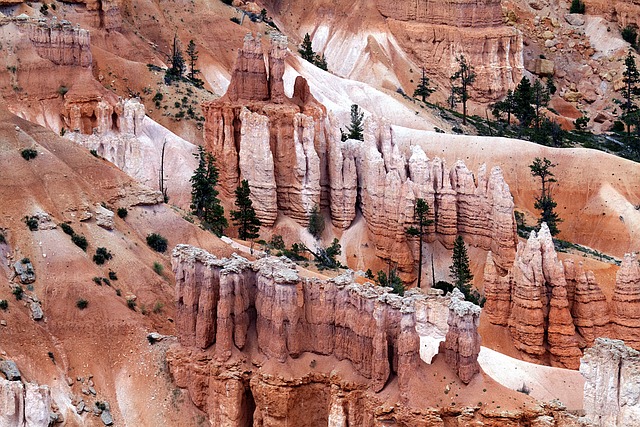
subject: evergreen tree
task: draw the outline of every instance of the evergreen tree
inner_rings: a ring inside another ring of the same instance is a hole
[[[186,65],[182,52],[180,48],[179,41],[175,33],[172,46],[172,53],[169,59],[171,66],[166,72],[166,76],[169,81],[182,78],[183,74],[184,74]]]
[[[324,218],[317,204],[313,206],[313,207],[310,213],[309,220],[308,230],[317,240],[321,236],[324,230],[325,226]]]
[[[469,260],[466,247],[463,239],[461,235],[458,235],[454,243],[452,258],[452,264],[450,267],[450,274],[453,280],[453,285],[459,289],[464,294],[467,299],[471,292],[471,281],[474,279],[469,266]]]
[[[302,44],[298,52],[299,52],[303,59],[307,60],[309,62],[313,63],[316,56],[312,48],[312,44],[309,33],[306,33],[303,40]]]
[[[412,226],[406,229],[406,233],[411,236],[418,237],[419,245],[418,279],[417,286],[419,289],[421,286],[423,251],[423,246],[422,241],[423,237],[427,232],[426,228],[434,222],[428,218],[429,212],[429,206],[425,200],[421,198],[417,198],[414,210],[414,219],[417,223],[419,227],[414,227]]]
[[[500,120],[502,118],[502,114],[506,113],[507,116],[506,123],[510,124],[511,120],[511,116],[514,111],[515,107],[515,96],[513,90],[508,90],[508,91],[504,99],[501,101],[496,102],[493,106],[492,112],[493,116]]]
[[[364,113],[360,111],[359,106],[354,103],[351,107],[351,123],[347,127],[348,133],[342,133],[342,140],[353,139],[363,141],[364,138],[363,133],[364,128],[363,123]]]
[[[464,56],[456,57],[459,66],[458,70],[449,78],[452,80],[452,88],[453,92],[463,104],[463,124],[466,125],[467,109],[467,102],[469,98],[469,88],[473,83],[475,81],[476,75],[473,67],[469,64]],[[459,81],[457,84],[454,82]]]
[[[260,236],[258,232],[261,225],[260,221],[257,217],[250,198],[250,188],[247,180],[242,180],[241,185],[236,188],[235,193],[235,204],[238,210],[232,210],[230,213],[234,225],[238,227],[239,238],[243,240],[255,239]]]
[[[414,92],[413,96],[416,97],[420,96],[423,102],[425,102],[427,97],[428,97],[436,90],[430,87],[430,83],[429,79],[426,74],[424,67],[422,69],[422,75],[418,84]]]
[[[204,227],[213,231],[216,235],[221,236],[224,229],[228,224],[224,214],[224,209],[218,197],[219,192],[215,188],[218,181],[218,170],[215,165],[215,160],[212,154],[205,151],[202,147],[198,147],[198,153],[193,153],[199,162],[198,166],[190,180],[192,184],[192,201],[191,205],[192,213],[201,219]]]
[[[391,268],[388,275],[382,270],[377,271],[377,276],[376,283],[380,286],[389,287],[393,288],[391,292],[403,296],[405,289],[404,285],[401,279],[397,273],[397,268]]]
[[[541,116],[540,109],[547,106],[550,99],[549,94],[545,86],[543,86],[540,80],[536,80],[533,86],[532,91],[532,100],[535,107],[535,118],[536,128],[540,130]]]
[[[198,51],[196,50],[196,46],[193,40],[190,40],[186,52],[189,59],[189,70],[188,77],[192,80],[197,81],[196,75],[200,73],[200,70],[196,68],[196,62],[198,58]]]
[[[572,2],[570,8],[570,13],[584,14],[585,12],[585,4],[580,0],[572,0]]]
[[[637,68],[634,56],[630,50],[625,60],[625,71],[623,71],[623,80],[624,86],[622,90],[622,94],[624,98],[622,102],[619,102],[623,110],[622,119],[626,126],[627,138],[629,141],[631,133],[631,125],[637,122],[638,118],[638,107],[635,102],[636,97],[640,94],[640,89],[639,85],[640,81],[640,73]]]
[[[541,195],[535,199],[534,206],[537,210],[541,211],[541,215],[538,221],[539,225],[544,222],[548,225],[551,235],[554,236],[560,232],[557,225],[562,221],[554,210],[558,204],[552,199],[551,189],[551,185],[557,181],[551,169],[557,165],[546,158],[541,159],[536,157],[531,165],[529,165],[532,176],[541,178]]]
[[[523,127],[529,127],[536,116],[536,111],[532,106],[533,90],[529,80],[525,75],[516,88],[514,95],[514,113]]]
[[[326,58],[324,54],[320,55],[316,54],[313,63],[319,68],[325,71],[329,70],[328,69]]]

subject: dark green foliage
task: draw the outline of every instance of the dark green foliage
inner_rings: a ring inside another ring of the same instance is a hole
[[[230,18],[230,21],[235,23],[239,25],[241,24],[241,20],[235,16]]]
[[[340,138],[344,141],[348,139],[351,139],[363,141],[364,138],[363,133],[364,127],[363,125],[364,113],[360,111],[359,105],[353,104],[351,107],[351,118],[350,125],[347,126],[347,133],[342,132],[341,128],[342,138]]]
[[[202,147],[198,147],[198,153],[193,155],[199,159],[199,164],[190,180],[192,184],[192,201],[191,205],[192,213],[201,219],[204,228],[210,230],[220,237],[224,229],[228,224],[224,214],[224,209],[218,197],[219,192],[215,188],[217,184],[219,175],[213,155],[205,151]]]
[[[90,154],[97,158],[99,158],[99,155],[95,149],[91,149],[90,152]]]
[[[87,308],[88,306],[88,301],[84,299],[81,298],[76,301],[76,307],[81,310],[83,310]]]
[[[525,221],[524,214],[518,211],[514,211],[514,213],[517,229],[517,234],[521,237],[527,239],[532,231],[534,230],[534,227],[527,225]]]
[[[31,148],[28,148],[21,150],[21,155],[24,159],[28,161],[32,159],[34,159],[38,156],[37,150]]]
[[[122,207],[121,207],[117,209],[117,214],[119,218],[124,219],[126,218],[128,214],[128,210],[126,208]]]
[[[438,281],[433,287],[433,288],[442,290],[444,293],[444,295],[453,291],[454,287],[454,285],[448,282],[444,281]]]
[[[572,0],[572,2],[570,8],[570,13],[583,14],[585,13],[585,4],[580,0]]]
[[[23,220],[29,229],[30,231],[34,231],[38,230],[39,222],[38,223],[38,218],[35,216],[24,216]]]
[[[40,8],[40,12],[44,15],[46,16],[49,13],[48,10],[49,9],[47,4],[45,3],[43,3]]]
[[[68,235],[73,236],[75,233],[73,229],[69,224],[65,223],[60,223],[59,225],[63,232]]]
[[[521,126],[525,127],[529,127],[533,121],[536,115],[536,111],[532,105],[533,93],[533,89],[528,78],[524,76],[516,88],[514,95],[514,107],[513,111],[515,116],[518,118]]]
[[[542,117],[539,126],[531,129],[527,131],[530,140],[539,144],[549,146],[562,147],[565,136],[565,132],[557,122],[553,121],[546,117]]]
[[[471,288],[471,281],[474,279],[469,266],[469,260],[465,243],[461,235],[458,235],[454,243],[452,258],[452,264],[450,267],[450,274],[453,280],[453,284],[466,296],[469,292]]]
[[[234,0],[221,0],[224,4],[228,5],[232,5],[233,1]]]
[[[633,26],[629,25],[626,26],[626,27],[622,29],[621,34],[622,38],[627,42],[634,48],[637,48],[637,28]]]
[[[625,128],[625,126],[623,122],[619,120],[615,120],[610,130],[612,132],[620,133],[624,132]]]
[[[200,78],[196,77],[200,72],[200,70],[196,68],[196,64],[198,57],[198,52],[195,44],[193,40],[190,40],[186,52],[188,59],[189,67],[189,71],[187,77],[193,82],[196,87],[202,87],[204,83]],[[194,115],[193,112],[189,115],[193,118]]]
[[[175,33],[172,45],[172,52],[168,59],[171,66],[167,70],[165,74],[165,82],[170,85],[173,80],[180,80],[184,74],[186,68],[186,64],[180,47],[180,43]]]
[[[239,238],[243,240],[255,239],[255,238],[259,237],[259,231],[261,224],[260,220],[257,217],[254,209],[252,205],[252,201],[250,197],[251,191],[247,180],[242,180],[240,186],[237,187],[235,191],[235,206],[239,209],[230,211],[233,224],[238,227]]]
[[[136,299],[130,298],[129,297],[126,301],[127,307],[132,310],[135,311],[137,304],[135,300]]]
[[[416,88],[413,94],[414,97],[421,97],[422,102],[426,102],[426,98],[430,96],[435,90],[434,88],[430,87],[430,83],[429,79],[426,74],[424,67],[422,69],[422,75]]]
[[[631,136],[631,126],[635,124],[637,129],[638,117],[640,113],[635,101],[638,95],[640,95],[640,73],[637,68],[633,54],[630,51],[625,59],[625,69],[623,72],[623,80],[624,86],[622,90],[623,100],[618,102],[623,110],[622,121],[626,126],[627,139],[630,140]]]
[[[8,301],[4,299],[3,299],[1,300],[0,301],[0,309],[3,309],[1,310],[6,311],[8,308]]]
[[[313,63],[319,68],[325,71],[328,71],[328,67],[325,55],[323,54],[316,54]]]
[[[369,267],[365,273],[365,278],[372,280],[374,279],[374,275],[371,269]]]
[[[62,96],[64,96],[69,90],[70,89],[66,86],[62,85],[58,88],[58,93]]]
[[[83,235],[79,235],[75,234],[71,236],[71,238],[72,242],[86,252],[87,246],[88,248],[88,243],[86,239]]]
[[[554,95],[556,93],[557,89],[557,87],[556,87],[552,77],[550,76],[551,77],[547,77],[546,83],[547,91],[548,91],[550,95]]]
[[[305,261],[308,259],[305,255],[307,248],[301,243],[293,243],[290,249],[283,248],[276,254],[279,256],[284,256],[294,261]]]
[[[110,270],[108,273],[109,279],[112,280],[118,280],[118,278],[116,272]]]
[[[384,271],[380,270],[377,273],[377,277],[376,281],[379,286],[389,287],[393,288],[391,292],[403,296],[405,289],[404,285],[397,273],[397,270],[394,268],[390,270],[388,277]]]
[[[298,51],[303,59],[307,60],[309,62],[313,63],[316,55],[312,48],[312,44],[309,33],[306,33],[304,37],[303,41]]]
[[[167,249],[168,245],[168,240],[161,235],[156,233],[151,234],[147,235],[146,240],[148,246],[158,252],[164,253]]]
[[[162,275],[164,268],[162,264],[156,261],[156,262],[153,263],[153,269],[156,274],[161,275]]]
[[[267,19],[267,10],[263,8],[260,13],[260,18],[263,22],[264,21]]]
[[[272,248],[276,250],[284,250],[286,247],[283,239],[281,235],[274,235],[269,243]]]
[[[325,228],[325,224],[323,215],[318,206],[319,205],[314,205],[310,213],[309,219],[308,230],[316,239],[320,238]]]
[[[103,285],[102,284],[102,279],[103,278],[95,276],[97,277],[93,277],[93,281],[99,286]]]
[[[111,286],[111,283],[109,279],[104,277],[103,276],[102,281],[106,286]]]
[[[585,130],[590,120],[588,116],[584,116],[580,117],[574,121],[574,125],[577,130]]]
[[[532,176],[541,178],[541,194],[535,199],[534,206],[537,210],[541,211],[541,215],[538,221],[539,225],[544,222],[548,225],[551,235],[554,236],[560,232],[557,225],[562,221],[554,211],[557,205],[552,196],[552,184],[557,182],[551,169],[557,165],[546,158],[541,159],[536,157],[531,165],[529,165]]]
[[[341,254],[341,246],[338,239],[334,238],[331,245],[326,248],[319,247],[316,252],[306,249],[313,254],[319,270],[328,269],[335,269],[341,267],[340,261],[337,261],[335,257]]]
[[[550,99],[549,94],[545,86],[544,87],[539,79],[534,82],[532,89],[532,102],[535,107],[535,120],[536,128],[540,129],[541,117],[540,109],[547,106]]]
[[[418,274],[417,288],[421,288],[423,250],[422,239],[426,235],[428,226],[433,224],[433,220],[429,219],[429,207],[426,201],[421,198],[417,198],[414,210],[414,219],[418,226],[417,228],[412,226],[406,229],[407,234],[414,237],[418,237],[419,245]]]
[[[12,290],[12,294],[15,296],[16,300],[22,300],[24,294],[24,290],[20,285],[16,285]]]
[[[2,244],[6,243],[6,239],[4,233],[0,232],[0,244]]]
[[[506,123],[510,125],[511,119],[511,115],[514,114],[514,110],[516,107],[516,101],[514,93],[512,90],[508,90],[506,97],[504,99],[493,104],[492,114],[495,118],[499,120],[503,120],[503,114],[506,114]]]
[[[21,263],[24,264],[29,264],[31,262],[30,259],[31,258],[25,257],[21,259]]]
[[[464,55],[456,58],[459,65],[458,69],[450,78],[452,85],[452,97],[457,99],[463,103],[463,124],[466,125],[467,121],[467,102],[469,99],[469,89],[474,83],[476,76],[474,69],[467,61]]]
[[[96,252],[93,257],[93,260],[96,264],[101,265],[112,258],[113,256],[108,249],[107,249],[103,247],[97,247]]]

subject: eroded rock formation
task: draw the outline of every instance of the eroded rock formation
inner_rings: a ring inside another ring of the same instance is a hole
[[[48,386],[42,386],[32,383],[28,383],[24,384],[19,381],[9,381],[4,379],[0,379],[0,425],[7,427],[48,427],[50,423],[51,404],[52,402]]]
[[[410,52],[416,57],[416,62],[431,70],[443,70],[443,63],[451,63],[450,74],[443,73],[442,78],[447,79],[457,69],[456,56],[464,55],[475,68],[477,78],[473,88],[478,92],[474,98],[484,101],[499,98],[519,81],[523,70],[523,37],[515,28],[505,25],[500,1],[495,0],[485,1],[472,0],[452,1],[403,0],[395,2],[377,0],[376,5],[381,14],[387,18],[387,22],[393,34],[405,51]]]
[[[586,418],[596,426],[605,427],[616,427],[640,425],[640,402],[638,386],[640,379],[640,353],[626,346],[623,341],[610,339],[596,338],[594,346],[586,350],[580,365],[580,372],[585,377],[584,394],[584,407]]]
[[[390,125],[383,120],[369,117],[364,122],[364,141],[349,140],[341,141],[339,125],[311,95],[306,80],[297,77],[293,97],[289,99],[282,92],[283,59],[286,53],[286,42],[279,38],[271,41],[267,75],[261,39],[248,35],[240,52],[228,91],[221,99],[203,106],[206,120],[204,134],[207,147],[215,156],[220,166],[220,186],[230,196],[242,179],[248,179],[256,212],[265,226],[273,225],[278,209],[304,226],[314,205],[328,206],[334,226],[345,229],[350,226],[360,208],[373,238],[378,256],[397,263],[404,280],[412,281],[418,246],[407,241],[406,228],[412,225],[415,199],[424,198],[430,206],[434,224],[430,227],[428,240],[438,240],[449,249],[458,234],[464,235],[468,243],[493,252],[495,264],[502,273],[509,268],[514,257],[516,238],[512,196],[499,168],[495,166],[489,173],[483,165],[476,176],[460,161],[450,170],[440,158],[429,159],[420,146],[397,142]]]
[[[29,38],[35,47],[38,54],[42,57],[49,60],[57,65],[70,65],[90,68],[92,64],[92,56],[90,48],[90,36],[89,31],[73,26],[67,21],[59,22],[55,19],[49,22],[16,21],[21,26],[25,27]]]
[[[623,339],[627,345],[640,350],[640,265],[638,259],[638,255],[635,253],[625,255],[616,277],[616,284],[611,303],[611,321],[614,332],[616,338]]]

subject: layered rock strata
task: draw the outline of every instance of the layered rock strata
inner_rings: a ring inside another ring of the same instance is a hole
[[[349,140],[341,141],[339,125],[311,95],[306,80],[297,77],[292,98],[287,98],[282,91],[283,58],[286,54],[286,43],[281,39],[272,40],[267,68],[264,58],[261,39],[248,35],[239,54],[228,91],[221,99],[203,106],[206,119],[204,137],[208,148],[220,164],[220,186],[230,196],[242,179],[248,179],[255,209],[263,224],[269,226],[275,222],[278,209],[304,226],[314,205],[328,206],[334,226],[345,229],[352,224],[360,208],[373,238],[378,256],[396,263],[406,281],[412,281],[417,249],[415,242],[407,242],[406,228],[414,224],[413,217],[415,198],[424,198],[429,205],[434,223],[429,229],[429,240],[438,240],[450,249],[458,233],[464,235],[468,243],[493,252],[495,263],[502,274],[510,267],[515,254],[516,236],[512,197],[499,167],[488,170],[482,165],[476,177],[462,162],[457,162],[450,170],[440,158],[429,159],[420,146],[401,143],[395,139],[390,125],[383,120],[367,117],[364,126],[364,141]]]
[[[485,271],[485,295],[487,299],[485,310],[490,322],[499,325],[508,326],[515,346],[533,361],[545,361],[549,356],[551,365],[575,369],[579,368],[580,346],[584,347],[584,342],[576,331],[576,326],[570,310],[564,266],[558,259],[548,227],[544,223],[538,234],[532,232],[527,242],[519,244],[514,264],[507,274],[502,276],[497,273],[491,254],[488,255]],[[580,303],[574,304],[575,314],[582,316],[590,311],[584,304],[589,300],[589,286],[594,288],[591,292],[597,294],[597,285],[593,280],[588,286],[585,277],[585,285],[580,287]],[[588,321],[582,319],[577,323],[585,330],[590,332]]]
[[[25,27],[29,38],[33,44],[39,56],[49,60],[57,65],[67,65],[78,66],[88,68],[92,66],[92,56],[90,48],[90,34],[87,30],[72,26],[70,22],[66,21],[59,22],[54,18],[51,22],[44,21],[34,22],[30,20],[26,21],[16,21],[19,25]]]
[[[500,0],[482,1],[475,0],[449,1],[404,0],[396,2],[388,2],[377,0],[376,5],[380,13],[386,18],[389,27],[402,48],[413,55],[417,63],[429,70],[439,70],[441,79],[448,79],[457,69],[456,57],[463,54],[475,69],[477,76],[474,85],[475,99],[484,102],[499,98],[520,80],[523,70],[523,38],[519,31],[505,24]],[[447,63],[451,64],[449,70],[442,66]]]
[[[611,303],[611,322],[615,337],[624,340],[626,344],[636,349],[640,349],[640,266],[637,253],[625,255],[616,277],[616,284]]]
[[[626,346],[623,341],[610,339],[598,338],[595,342],[594,346],[586,350],[580,365],[580,372],[585,377],[584,394],[584,408],[586,418],[594,425],[604,427],[631,426],[640,425],[640,399],[638,391],[638,383],[640,379],[640,353]]]
[[[479,309],[472,304],[462,301],[459,293],[449,297],[429,297],[413,291],[405,299],[380,287],[353,284],[350,277],[342,276],[327,281],[300,277],[293,263],[284,258],[265,258],[252,263],[239,256],[228,259],[219,259],[202,250],[185,245],[178,245],[173,251],[172,264],[176,277],[176,326],[180,343],[184,346],[206,349],[215,343],[215,357],[223,362],[229,359],[234,350],[244,350],[250,328],[254,323],[260,352],[281,363],[307,352],[334,356],[340,360],[349,360],[360,375],[371,381],[371,387],[376,391],[382,390],[392,372],[401,374],[403,369],[411,370],[420,360],[420,332],[438,330],[431,338],[446,337],[447,358],[463,382],[469,382],[478,371],[477,357],[480,347],[477,329]],[[433,322],[423,312],[430,310],[442,313],[440,306],[447,307],[448,322]]]

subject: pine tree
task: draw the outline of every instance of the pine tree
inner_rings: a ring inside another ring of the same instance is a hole
[[[324,54],[318,55],[320,54],[316,54],[315,56],[314,63],[317,67],[325,71],[329,70],[328,69],[326,58]]]
[[[495,103],[493,106],[492,112],[493,116],[500,120],[502,119],[502,114],[506,112],[507,116],[506,122],[508,126],[511,122],[511,116],[514,111],[515,107],[515,96],[513,90],[508,90],[508,91],[504,99]]]
[[[224,229],[228,224],[224,214],[224,209],[218,197],[219,192],[215,188],[218,181],[218,173],[213,155],[205,151],[202,147],[198,147],[198,152],[193,155],[199,160],[199,164],[190,180],[192,184],[192,201],[191,205],[192,213],[201,219],[204,227],[213,231],[216,235],[221,236]]]
[[[343,133],[342,140],[351,139],[363,141],[364,138],[363,133],[364,128],[363,123],[364,113],[360,111],[359,106],[354,103],[351,107],[351,121],[349,126],[347,126],[347,133]]]
[[[450,78],[452,82],[452,89],[454,94],[458,96],[463,105],[463,124],[466,125],[467,109],[467,102],[469,98],[469,88],[473,83],[475,81],[476,75],[473,67],[469,64],[464,56],[455,58],[459,65],[458,69]],[[455,81],[459,81],[460,82],[456,85]]]
[[[631,129],[631,125],[637,122],[639,111],[634,99],[640,94],[640,89],[639,85],[640,81],[640,73],[637,68],[634,55],[630,51],[625,59],[625,71],[623,71],[623,81],[624,85],[622,92],[624,99],[620,104],[623,110],[622,119],[626,126],[627,139],[630,139]]]
[[[325,227],[324,218],[317,204],[313,206],[313,207],[310,213],[309,220],[308,230],[317,240],[321,236],[323,232]]]
[[[166,72],[166,76],[169,81],[182,78],[185,71],[185,61],[182,52],[180,48],[179,41],[175,33],[172,48],[172,53],[169,59],[171,66]]]
[[[471,293],[471,281],[474,279],[469,266],[469,260],[466,247],[463,239],[461,235],[458,235],[454,243],[452,258],[452,264],[450,267],[450,274],[453,280],[453,285],[459,289],[467,298]]]
[[[250,188],[247,180],[242,180],[241,185],[236,188],[235,193],[235,204],[238,210],[232,210],[230,213],[234,225],[238,227],[239,238],[243,240],[255,239],[260,236],[258,232],[261,225],[260,221],[257,217],[250,198]]]
[[[529,80],[525,75],[516,88],[514,95],[514,113],[523,127],[529,127],[536,116],[536,111],[532,106],[533,90]]]
[[[414,92],[413,96],[416,97],[421,96],[422,102],[426,102],[426,98],[430,96],[436,89],[430,87],[430,83],[429,79],[426,74],[424,67],[422,69],[422,75],[418,84]]]
[[[196,63],[198,59],[198,52],[195,44],[193,40],[190,40],[186,52],[188,57],[189,65],[189,70],[188,77],[192,80],[197,80],[196,75],[200,73],[200,70],[196,68]]]
[[[414,210],[414,219],[417,223],[419,227],[414,227],[412,226],[406,229],[406,233],[411,236],[418,237],[419,245],[418,279],[417,286],[419,289],[421,286],[423,251],[423,246],[422,242],[423,236],[425,236],[427,232],[426,228],[433,223],[434,220],[428,219],[429,213],[429,206],[423,198],[417,198]]]
[[[298,52],[299,52],[303,59],[313,63],[316,56],[312,48],[312,44],[309,33],[306,33],[303,40],[302,44]]]
[[[540,130],[541,116],[540,109],[547,106],[550,99],[549,94],[545,86],[543,86],[540,80],[536,80],[533,86],[532,91],[532,100],[535,107],[535,118],[536,128]]]
[[[541,178],[541,191],[540,196],[535,199],[534,206],[537,210],[541,211],[541,215],[538,221],[539,226],[544,222],[548,225],[551,235],[554,236],[560,232],[557,226],[562,221],[554,210],[558,204],[552,199],[551,189],[551,185],[557,181],[551,169],[557,165],[546,158],[541,159],[536,157],[531,165],[529,165],[532,176]]]

